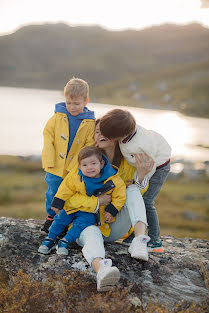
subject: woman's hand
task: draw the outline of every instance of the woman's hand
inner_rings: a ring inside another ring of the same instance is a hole
[[[154,162],[152,158],[148,155],[145,153],[141,153],[139,154],[134,154],[134,155],[136,162],[136,167],[138,175],[139,181],[141,183],[146,175],[151,171],[154,165]]]
[[[113,221],[113,217],[111,213],[107,212],[104,212],[105,222],[108,223],[112,222]]]
[[[101,205],[105,206],[109,204],[111,202],[112,198],[111,194],[103,194],[105,195],[98,196],[99,201],[99,205]]]

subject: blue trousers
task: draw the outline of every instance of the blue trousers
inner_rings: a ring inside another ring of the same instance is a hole
[[[55,216],[57,214],[51,208],[51,203],[61,183],[63,179],[60,177],[47,172],[46,171],[45,180],[46,184],[47,182],[48,188],[48,189],[46,193],[45,194],[46,200],[45,204],[46,206],[46,210],[47,214],[51,216]]]
[[[67,233],[63,239],[67,240],[69,244],[70,243],[74,242],[80,235],[83,230],[87,227],[95,224],[95,214],[81,211],[78,211],[71,214],[67,214],[63,208],[58,215],[55,215],[54,220],[52,224],[49,229],[49,232],[48,237],[54,240],[56,240],[57,236],[70,224],[73,223],[72,227],[69,229]]]
[[[149,186],[148,190],[144,193],[143,197],[146,209],[148,226],[148,234],[153,242],[155,242],[159,240],[160,236],[160,229],[158,217],[156,210],[154,206],[154,202],[162,187],[162,186],[166,179],[169,173],[170,169],[170,161],[169,163],[165,165],[165,166],[158,169],[156,171],[151,178],[149,182]]]

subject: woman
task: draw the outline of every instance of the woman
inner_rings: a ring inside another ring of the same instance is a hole
[[[132,184],[134,176],[140,186],[143,188],[143,181],[147,174],[153,166],[153,162],[150,162],[150,159],[147,155],[145,161],[141,155],[135,155],[137,163],[137,175],[135,174],[136,169],[127,163],[120,152],[118,142],[114,140],[109,140],[101,135],[98,120],[95,131],[95,145],[104,151],[104,153],[112,164],[117,166],[121,177],[127,185],[126,204],[116,216],[116,221],[111,223],[112,218],[109,218],[111,232],[109,237],[104,237],[98,227],[94,225],[90,226],[83,230],[77,242],[77,243],[83,247],[82,251],[84,256],[88,262],[93,268],[97,274],[97,291],[104,291],[108,290],[118,282],[120,276],[119,271],[116,267],[112,267],[112,261],[109,259],[105,259],[105,255],[104,242],[113,242],[123,237],[129,230],[133,226],[135,236],[128,250],[132,257],[146,261],[148,260],[147,243],[150,238],[144,234],[147,226],[146,211],[142,196],[137,185],[136,184]],[[111,200],[110,195],[104,195],[99,197],[99,201],[101,201],[103,205],[107,205]],[[71,202],[76,195],[67,201]]]

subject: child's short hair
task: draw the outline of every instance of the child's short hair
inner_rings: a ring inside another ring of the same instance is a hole
[[[100,162],[103,160],[102,153],[97,147],[93,146],[87,146],[80,150],[80,151],[78,155],[78,163],[80,164],[82,160],[91,156],[94,155],[98,158]]]
[[[66,96],[70,96],[71,98],[81,96],[83,96],[85,100],[89,97],[89,86],[87,82],[79,78],[77,78],[73,77],[66,85],[64,88],[64,95]]]
[[[105,114],[101,119],[100,122],[100,130],[103,136],[108,137],[106,138],[112,139],[121,137],[122,138],[127,136],[134,132],[134,131],[136,127],[136,121],[134,117],[129,111],[120,109],[113,109]]]

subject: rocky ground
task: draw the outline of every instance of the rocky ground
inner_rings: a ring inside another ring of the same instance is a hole
[[[150,253],[148,262],[144,262],[132,259],[127,251],[127,246],[117,243],[106,244],[107,257],[111,257],[114,265],[118,267],[121,273],[121,278],[119,284],[121,287],[130,290],[145,304],[152,300],[171,307],[183,299],[187,302],[201,304],[209,299],[209,241],[189,238],[179,239],[170,236],[162,238],[165,249],[165,254]],[[39,230],[43,221],[30,219],[26,220],[0,217],[0,273],[1,277],[9,277],[16,274],[21,269],[25,272],[30,274],[35,279],[42,280],[46,278],[51,274],[53,275],[58,274],[65,275],[66,270],[77,271],[82,272],[87,271],[86,279],[90,280],[95,288],[92,292],[96,292],[95,274],[89,267],[82,255],[81,248],[75,244],[71,249],[68,257],[63,257],[59,256],[55,253],[45,256],[38,253],[37,250],[44,237]]]

